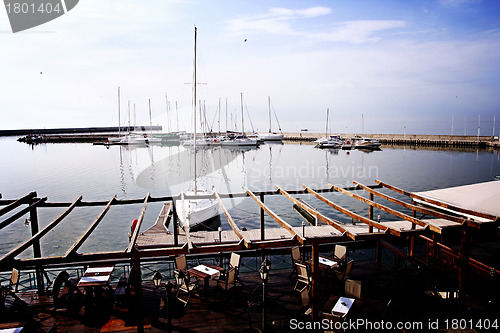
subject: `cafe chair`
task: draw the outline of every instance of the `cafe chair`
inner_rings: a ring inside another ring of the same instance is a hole
[[[331,313],[323,312],[321,313],[322,323],[325,321],[327,322],[327,329],[323,331],[326,333],[341,333],[345,331],[340,326],[343,320],[343,319],[340,315]]]
[[[199,279],[191,280],[189,274],[185,274],[182,270],[175,270],[174,274],[177,286],[176,298],[184,304],[184,307],[186,307],[192,295],[198,290],[199,284]],[[186,294],[183,296],[181,295]]]
[[[346,258],[347,252],[347,247],[342,245],[335,245],[334,256],[334,260],[338,262],[340,266],[342,264],[343,264]]]
[[[294,290],[299,291],[300,291],[305,287],[310,287],[312,279],[312,278],[309,274],[309,272],[306,265],[298,263],[295,263],[297,274],[296,284],[295,285]]]
[[[187,273],[187,269],[188,269],[186,257],[185,255],[180,255],[175,258],[176,270],[184,271],[183,272],[183,273]]]
[[[78,282],[78,278],[70,278],[69,273],[65,270],[60,272],[53,283],[52,294],[54,309],[55,312],[59,309],[73,309],[73,299],[75,294],[81,296],[81,292],[79,290],[77,286]]]
[[[243,285],[239,278],[239,273],[241,261],[241,255],[240,255],[236,253],[232,252],[230,258],[229,266],[229,270],[233,268],[234,268],[235,272],[234,274],[235,276],[234,278],[236,282],[241,283],[239,284]]]
[[[334,274],[335,278],[343,283],[345,282],[345,280],[349,278],[353,267],[354,261],[355,260],[350,260],[345,266],[334,269]]]
[[[115,299],[115,305],[122,303],[129,303],[127,302],[130,298],[130,275],[131,274],[123,272],[121,276],[115,289],[113,295]]]
[[[346,297],[353,298],[357,300],[361,300],[361,281],[356,280],[346,279],[345,282],[345,290],[344,294]]]
[[[292,263],[293,269],[290,275],[291,277],[294,273],[297,274],[298,274],[297,270],[295,265],[296,263],[303,264],[303,262],[299,246],[296,246],[291,249]]]
[[[311,300],[308,286],[304,286],[300,291],[300,293],[302,304],[302,315],[305,316],[311,316],[312,314]]]
[[[236,268],[232,267],[234,268],[230,268],[225,277],[222,277],[216,280],[217,282],[217,287],[221,288],[226,292],[232,288],[236,285]]]

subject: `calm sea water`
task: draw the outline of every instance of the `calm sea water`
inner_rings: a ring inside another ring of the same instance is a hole
[[[377,178],[410,191],[422,191],[489,181],[500,174],[500,156],[498,151],[490,150],[435,148],[417,149],[406,147],[382,147],[381,151],[371,152],[315,149],[311,144],[287,143],[282,144],[265,144],[256,149],[199,149],[197,156],[196,182],[198,188],[215,189],[221,193],[242,192],[246,187],[253,191],[274,190],[276,185],[289,190],[300,189],[304,183],[313,188],[325,188],[329,184],[351,186],[353,180],[372,185]],[[0,192],[4,199],[15,199],[34,191],[41,197],[48,197],[48,202],[72,202],[82,195],[84,201],[108,201],[115,195],[120,199],[144,198],[147,193],[156,196],[176,195],[194,186],[194,160],[192,151],[179,146],[128,147],[118,146],[107,147],[88,144],[45,144],[34,146],[19,143],[13,138],[0,138],[0,175]],[[122,250],[127,246],[131,221],[139,216],[142,204],[126,206],[113,206],[79,252]],[[62,255],[97,217],[104,207],[80,208],[76,209],[42,240],[42,255]],[[239,199],[225,199],[224,202],[240,227],[258,227],[259,208],[251,198]],[[30,237],[30,231],[21,220],[0,231],[0,256]],[[266,196],[265,203],[292,225],[301,225],[302,219],[292,208],[292,202],[281,196]],[[352,210],[367,215],[366,205],[339,193],[327,193],[327,197]],[[350,219],[334,211],[316,199],[303,195],[302,197],[326,215],[348,223]],[[39,209],[39,221],[41,229],[65,210],[60,209]],[[161,207],[160,203],[148,204],[142,231],[153,224]],[[221,217],[222,229],[230,229],[225,217]],[[278,226],[272,219],[266,218],[266,226]],[[389,215],[377,212],[384,219],[394,219]],[[28,249],[22,256],[32,256]]]

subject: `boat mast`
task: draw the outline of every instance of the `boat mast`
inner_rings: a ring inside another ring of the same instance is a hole
[[[241,119],[242,123],[242,134],[243,136],[245,132],[244,129],[244,114],[243,101],[243,97],[242,93],[240,93],[241,97],[241,107],[242,121]]]
[[[269,117],[269,133],[271,133],[271,107],[270,96],[268,96],[268,101]]]
[[[327,117],[326,124],[325,133],[325,137],[328,138],[328,130],[329,114],[329,108],[327,108]]]
[[[149,111],[150,125],[151,137],[153,136],[152,129],[153,131],[152,122],[151,108],[151,104],[150,99],[148,99]]]
[[[120,87],[118,87],[118,115],[119,127],[118,125],[119,132],[119,136],[121,136],[121,118],[120,113],[121,115],[120,104]]]
[[[196,170],[197,172],[196,153],[196,112],[197,102],[196,104],[197,98],[197,70],[196,66],[197,40],[197,28],[195,25],[194,38],[194,74],[193,95],[194,93],[193,100],[194,105],[193,109],[194,129],[194,142],[193,146],[194,150],[194,193],[197,194]]]

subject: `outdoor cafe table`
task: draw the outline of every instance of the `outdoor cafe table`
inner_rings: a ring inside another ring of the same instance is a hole
[[[87,268],[84,274],[80,279],[77,285],[79,287],[84,287],[86,291],[86,296],[91,300],[94,296],[94,292],[97,300],[101,295],[102,287],[109,286],[109,282],[114,268],[114,264],[109,266],[96,266]]]
[[[355,300],[356,299],[345,297],[339,297],[334,295],[329,298],[324,307],[324,312],[326,312],[339,315],[343,317],[345,317],[349,312]]]
[[[339,263],[331,258],[323,256],[320,255],[318,259],[318,266],[320,271],[327,271],[336,267],[338,267]],[[308,266],[312,266],[312,259],[306,261],[306,263]]]
[[[206,264],[202,264],[188,270],[188,273],[193,276],[197,277],[204,280],[205,289],[208,289],[209,285],[209,280],[212,279],[216,279],[219,277],[220,273],[224,271],[224,269],[220,267],[212,265]]]

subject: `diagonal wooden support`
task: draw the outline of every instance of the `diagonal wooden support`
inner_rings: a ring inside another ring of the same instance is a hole
[[[0,216],[1,216],[21,205],[25,203],[29,203],[31,200],[31,199],[36,197],[36,192],[32,192],[19,199],[0,209]]]
[[[366,191],[375,195],[392,203],[394,203],[406,208],[425,214],[455,222],[462,224],[466,223],[467,219],[442,213],[437,211],[425,208],[421,206],[414,205],[384,194],[358,182],[354,181],[353,182],[356,186],[361,188]]]
[[[355,234],[349,231],[342,227],[341,223],[332,219],[327,217],[316,210],[313,210],[309,207],[298,200],[294,198],[286,191],[276,186],[280,193],[289,199],[294,204],[298,206],[306,211],[313,216],[322,221],[328,224],[337,230],[344,234],[344,233],[351,239],[355,240]]]
[[[392,229],[386,226],[371,220],[342,207],[336,204],[324,197],[320,195],[316,192],[305,185],[303,185],[303,188],[317,198],[327,204],[331,207],[341,212],[357,221],[361,222],[381,230],[385,232],[388,232],[399,237],[401,234],[399,230]]]
[[[82,196],[81,196],[75,200],[62,214],[49,224],[43,229],[33,236],[28,240],[18,247],[10,252],[0,259],[0,263],[5,260],[12,259],[17,255],[24,251],[36,241],[43,237],[46,234],[61,222],[82,200]]]
[[[214,188],[214,194],[229,223],[231,227],[239,239],[243,241],[246,248],[250,248],[251,246],[251,240],[246,239],[243,235],[241,230],[234,221],[232,217],[227,210],[220,197],[217,191]]]
[[[245,188],[245,190],[259,205],[263,210],[267,213],[277,222],[291,234],[302,244],[304,244],[305,240],[305,238],[300,235],[301,234],[296,233],[292,226],[291,226],[275,213],[267,206],[252,192],[247,188]]]
[[[375,180],[376,183],[386,188],[414,199],[420,200],[440,207],[456,211],[462,213],[489,219],[493,221],[497,220],[497,217],[489,214],[474,211],[442,202],[424,197],[412,192],[410,192],[403,190],[379,180]],[[467,225],[473,227],[480,227],[481,223],[477,221],[467,219]]]
[[[46,202],[47,198],[48,197],[43,197],[45,198],[38,199],[27,207],[17,212],[16,213],[0,223],[0,230],[9,225],[20,218],[26,214],[31,212],[32,209],[37,207]]]
[[[140,216],[131,237],[128,248],[127,248],[126,252],[129,253],[131,252],[135,245],[139,232],[147,207],[148,201],[150,197],[150,193],[148,193],[145,198],[144,201]]]
[[[427,224],[424,222],[413,217],[400,212],[393,209],[360,196],[354,193],[345,190],[337,186],[329,184],[329,186],[339,192],[347,195],[358,200],[374,207],[380,209],[393,215],[420,226],[425,228],[429,228],[437,233],[441,233],[441,229]]]
[[[104,217],[107,212],[116,198],[115,194],[110,200],[104,209],[83,235],[78,239],[70,249],[66,252],[65,257],[71,254],[71,253],[75,253],[95,229]]]

